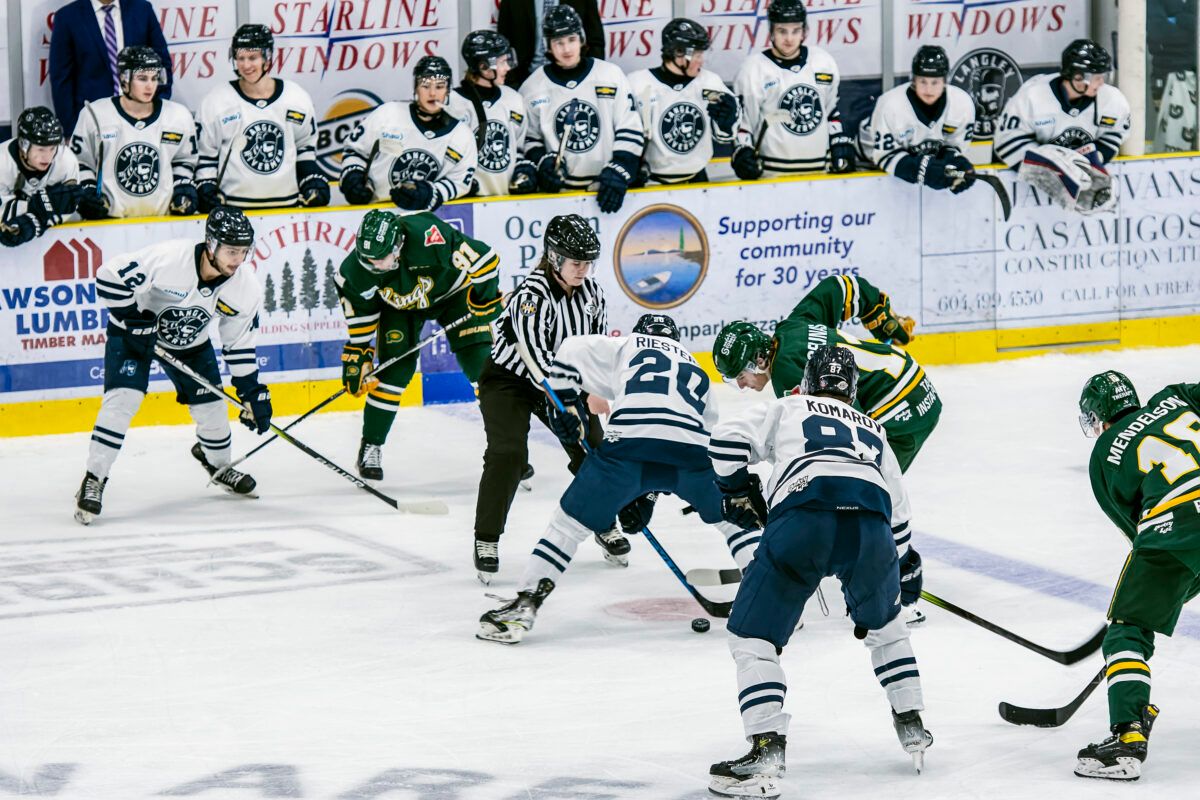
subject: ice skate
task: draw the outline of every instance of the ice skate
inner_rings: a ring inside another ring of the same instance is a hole
[[[498,552],[498,542],[484,541],[476,538],[474,545],[474,563],[479,581],[485,585],[489,585],[491,580],[498,572],[499,567]]]
[[[364,480],[379,481],[383,480],[382,459],[382,445],[368,443],[364,439],[361,443],[357,461],[357,469],[359,474]]]
[[[918,607],[915,603],[914,604],[903,606],[901,613],[904,615],[906,624],[910,629],[915,628],[922,627],[927,620],[927,616]]]
[[[531,481],[535,474],[534,468],[527,463],[524,468],[520,479],[519,486],[520,489],[527,492],[531,492],[533,487]]]
[[[508,644],[518,644],[526,633],[532,629],[537,612],[541,605],[554,588],[554,581],[543,577],[533,591],[521,591],[516,598],[497,609],[484,613],[480,619],[480,628],[476,635],[478,639]]]
[[[924,753],[933,744],[933,736],[924,726],[918,711],[914,710],[898,714],[893,709],[892,713],[894,726],[901,745],[912,757],[916,771],[919,775],[923,770]]]
[[[1157,706],[1149,705],[1143,709],[1141,721],[1121,723],[1112,727],[1110,736],[1100,743],[1090,744],[1078,752],[1074,774],[1081,777],[1126,781],[1138,780],[1141,775],[1141,766],[1148,754],[1148,739],[1152,725],[1159,712]]]
[[[206,470],[210,476],[211,482],[230,493],[250,497],[258,497],[254,492],[257,483],[252,477],[235,469],[215,467],[208,462],[199,443],[195,443],[191,450],[191,454]]]
[[[77,507],[74,513],[74,519],[84,525],[90,525],[94,518],[100,515],[102,508],[102,496],[108,478],[101,480],[92,473],[87,472],[76,495]]]
[[[724,797],[742,797],[775,798],[780,796],[779,780],[785,773],[786,736],[772,732],[754,735],[750,752],[736,760],[720,762],[711,766],[709,790],[712,794]]]
[[[631,549],[629,541],[615,524],[610,530],[600,533],[596,533],[594,538],[603,551],[605,560],[618,567],[627,567],[629,563],[628,555]]]

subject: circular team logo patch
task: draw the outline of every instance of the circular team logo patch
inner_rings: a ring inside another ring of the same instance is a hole
[[[168,344],[174,347],[186,347],[191,345],[204,333],[211,316],[203,307],[172,307],[161,312],[158,318],[158,335]]]
[[[241,152],[242,161],[252,170],[260,174],[270,174],[276,172],[282,165],[284,158],[284,134],[281,128],[273,122],[264,120],[253,123],[244,132],[245,144]]]
[[[823,119],[823,110],[821,100],[817,90],[810,86],[799,84],[790,88],[785,94],[780,102],[780,108],[789,113],[790,117],[789,121],[783,122],[783,127],[792,133],[801,136],[810,134],[819,126]]]
[[[679,102],[669,107],[660,119],[659,130],[662,140],[671,151],[682,154],[690,153],[700,142],[705,132],[704,113],[695,105],[689,102]]]
[[[614,269],[619,285],[633,302],[647,309],[669,309],[683,304],[697,292],[707,273],[710,249],[703,226],[697,218],[680,206],[659,203],[640,210],[627,221],[618,234],[614,251]]]
[[[1093,136],[1081,128],[1075,127],[1070,127],[1054,138],[1050,143],[1071,149],[1075,149],[1093,141]]]
[[[115,162],[115,170],[119,186],[127,193],[136,196],[144,196],[152,194],[159,186],[160,159],[158,150],[145,142],[134,142],[124,146],[117,154]]]
[[[488,120],[486,127],[484,144],[478,155],[479,166],[486,171],[494,173],[502,173],[506,171],[511,162],[511,144],[509,130],[507,126],[497,120]]]
[[[436,158],[429,152],[417,149],[409,149],[401,153],[393,160],[390,172],[390,178],[393,186],[397,186],[404,182],[413,182],[430,180],[437,176],[440,165]]]
[[[566,152],[577,153],[587,152],[596,146],[600,136],[599,113],[596,107],[584,101],[574,100],[559,108],[555,116],[555,131],[561,142],[567,128],[571,130]]]
[[[975,139],[992,138],[999,117],[1007,100],[1013,96],[1021,86],[1022,78],[1018,65],[1012,58],[1002,51],[990,48],[984,48],[969,52],[956,64],[950,74],[949,83],[969,93],[976,105]]]

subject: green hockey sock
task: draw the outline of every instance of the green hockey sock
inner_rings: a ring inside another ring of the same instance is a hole
[[[1151,676],[1148,661],[1154,651],[1153,632],[1121,622],[1113,622],[1109,627],[1103,643],[1103,653],[1105,657],[1108,702],[1111,725],[1140,720],[1143,708],[1150,702]]]

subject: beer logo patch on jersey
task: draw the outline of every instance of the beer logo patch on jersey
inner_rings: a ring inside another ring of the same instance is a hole
[[[574,153],[581,153],[589,151],[596,146],[600,136],[600,116],[597,108],[589,103],[579,100],[573,100],[559,109],[555,116],[555,130],[560,142],[569,125],[570,132],[566,151]]]
[[[390,179],[393,186],[397,186],[404,182],[411,182],[431,180],[437,176],[440,166],[438,160],[429,152],[417,149],[409,149],[401,153],[393,160],[390,172]]]
[[[780,102],[780,108],[788,112],[790,117],[788,121],[783,122],[783,127],[792,133],[798,135],[807,135],[811,133],[819,126],[823,119],[823,110],[821,100],[817,90],[810,86],[797,84],[787,91]]]
[[[260,174],[270,174],[276,172],[282,165],[284,158],[284,133],[278,125],[271,121],[263,120],[251,124],[244,132],[245,144],[241,152],[242,161],[252,170]]]
[[[659,130],[662,140],[671,151],[682,154],[691,152],[699,143],[705,132],[704,115],[696,105],[688,102],[679,102],[669,107],[659,120]]]
[[[508,167],[511,162],[511,148],[509,128],[497,120],[487,120],[484,143],[478,154],[478,165],[486,171],[496,173],[503,173]]]
[[[174,347],[186,347],[192,345],[204,332],[210,319],[210,313],[201,307],[189,307],[185,308],[173,307],[162,311],[158,318],[158,336],[165,342]]]
[[[159,184],[160,160],[158,150],[145,142],[131,142],[118,151],[115,162],[115,169],[118,185],[127,193],[136,196],[145,196],[154,192]]]
[[[994,134],[996,124],[1005,104],[1020,88],[1022,77],[1018,66],[1012,58],[1002,51],[990,48],[984,48],[969,52],[956,64],[950,74],[949,83],[967,92],[974,100],[976,108],[976,120],[974,132],[976,138],[989,138]]]
[[[1054,138],[1051,143],[1060,146],[1071,149],[1075,149],[1093,141],[1091,134],[1080,128],[1074,127],[1070,127]]]

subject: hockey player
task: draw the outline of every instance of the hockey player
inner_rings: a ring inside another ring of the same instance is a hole
[[[474,132],[478,155],[478,167],[474,175],[473,194],[490,196],[536,192],[536,167],[519,155],[526,135],[527,115],[524,101],[519,93],[504,85],[507,74],[517,61],[508,39],[492,30],[478,30],[467,35],[462,44],[462,57],[468,69],[461,84],[449,93],[446,108],[447,113],[461,120]],[[486,120],[486,125],[480,126],[480,119]]]
[[[837,343],[849,348],[856,357],[859,383],[855,402],[870,417],[880,422],[888,432],[888,443],[905,473],[937,424],[942,404],[931,382],[910,354],[889,342],[909,343],[915,323],[911,318],[893,314],[889,297],[864,278],[851,276],[831,276],[818,283],[777,327],[773,338],[749,322],[733,322],[719,331],[712,349],[716,370],[739,387],[762,391],[770,380],[776,397],[783,397],[801,383],[810,353],[821,345]],[[916,605],[923,583],[920,555],[908,545],[912,534],[906,526],[894,532],[901,555],[901,586],[906,619],[910,625],[920,625],[926,618]],[[837,329],[839,325],[857,317],[878,342],[862,341]]]
[[[692,19],[676,18],[667,23],[662,32],[662,66],[631,73],[629,80],[642,122],[646,144],[641,167],[643,182],[660,183],[707,182],[706,166],[713,156],[714,144],[733,142],[739,112],[736,100],[716,74],[703,68],[704,54],[711,46],[706,30]]]
[[[1102,45],[1082,38],[1071,43],[1063,52],[1061,72],[1034,76],[1025,82],[1004,108],[994,139],[995,157],[1012,167],[1020,167],[1020,177],[1045,191],[1060,205],[1087,213],[1109,207],[1113,201],[1111,178],[1104,166],[1115,157],[1131,126],[1130,105],[1119,89],[1105,83],[1113,61]]]
[[[838,102],[840,78],[838,68],[832,56],[823,49],[804,44],[808,35],[807,14],[803,0],[774,0],[767,10],[771,48],[753,55],[743,62],[733,86],[741,101],[742,114],[731,164],[739,179],[754,180],[764,175],[775,176],[827,170],[832,173],[849,173],[855,168],[853,139],[842,132]]]
[[[355,130],[344,150],[340,186],[343,194],[352,205],[389,201],[406,211],[432,211],[444,203],[469,193],[476,169],[477,155],[475,135],[468,125],[446,112],[452,74],[449,64],[439,56],[424,56],[414,67],[414,99],[411,103],[387,102],[374,109]]]
[[[1096,438],[1089,465],[1092,490],[1102,510],[1133,545],[1122,570],[1108,610],[1109,625],[1103,642],[1111,736],[1078,751],[1075,775],[1116,780],[1137,780],[1147,755],[1148,739],[1159,708],[1150,704],[1150,659],[1155,649],[1155,634],[1172,635],[1184,604],[1200,593],[1200,383],[1170,384],[1141,405],[1132,382],[1120,372],[1107,371],[1089,378],[1079,400],[1080,422],[1086,436]]]
[[[536,165],[539,190],[554,194],[565,188],[577,190],[596,188],[599,208],[610,214],[621,209],[627,189],[635,179],[645,141],[633,96],[626,75],[614,64],[583,55],[585,40],[582,22],[577,12],[568,5],[556,5],[547,10],[541,28],[550,62],[534,72],[520,87],[530,115],[529,128],[524,157]]]
[[[832,344],[818,346],[807,361],[800,390],[716,425],[709,450],[723,497],[727,521],[756,517],[768,505],[767,522],[754,560],[744,574],[727,625],[730,649],[737,667],[738,697],[745,734],[752,747],[745,757],[712,765],[710,791],[722,797],[779,797],[778,779],[785,771],[786,737],[790,716],[782,711],[788,683],[779,661],[806,603],[825,576],[838,576],[855,634],[870,650],[872,666],[891,706],[894,726],[903,749],[912,755],[918,773],[933,739],[920,718],[924,706],[917,664],[900,611],[898,561],[889,528],[907,524],[909,508],[898,465],[882,425],[853,408],[858,372],[851,350]],[[765,500],[747,468],[763,460],[774,464]]]
[[[208,329],[215,318],[224,358],[239,400],[250,409],[242,413],[241,422],[261,434],[268,430],[272,414],[270,391],[259,380],[256,357],[256,342],[261,292],[252,270],[240,269],[253,244],[254,232],[249,220],[238,209],[219,207],[207,216],[204,242],[179,239],[154,244],[104,262],[96,273],[96,291],[110,313],[104,359],[104,394],[91,439],[85,475],[77,495],[76,519],[86,525],[101,513],[103,490],[131,423],[146,394],[156,344],[219,387],[222,381]],[[197,439],[190,452],[222,489],[247,496],[256,488],[254,478],[233,469],[219,470],[230,462],[231,438],[226,403],[167,363],[160,365],[175,387],[178,402],[187,406],[196,423]]]
[[[73,153],[62,146],[64,138],[62,126],[50,109],[38,106],[24,110],[18,117],[15,138],[0,145],[0,244],[13,248],[32,240],[76,211],[80,196],[78,165]]]
[[[273,35],[264,24],[245,24],[236,29],[228,55],[238,79],[216,87],[205,96],[196,117],[199,152],[197,180],[202,212],[220,203],[245,208],[304,206],[311,207],[327,206],[331,200],[328,180],[316,162],[316,115],[310,94],[297,83],[270,76],[274,49]]]
[[[194,181],[197,159],[195,125],[190,111],[179,103],[157,97],[159,86],[166,82],[166,70],[158,53],[148,46],[125,47],[118,55],[117,64],[121,95],[87,104],[80,114],[72,138],[72,148],[79,160],[81,183],[80,215],[87,219],[196,214],[198,210],[197,190]]]
[[[975,181],[974,167],[964,154],[972,139],[975,119],[975,102],[964,90],[946,83],[950,65],[943,47],[923,44],[917,51],[912,62],[912,81],[896,87],[879,96],[870,120],[860,128],[860,143],[864,156],[883,170],[907,182],[927,186],[932,189],[947,189],[956,194],[969,188]]]
[[[481,617],[477,638],[516,645],[532,627],[537,611],[564,574],[581,542],[608,525],[621,508],[650,492],[671,492],[694,506],[705,522],[719,526],[738,565],[745,570],[753,557],[761,524],[737,525],[722,521],[721,495],[707,454],[709,432],[717,419],[717,408],[708,377],[679,341],[679,330],[671,318],[660,314],[643,314],[628,336],[585,335],[568,338],[556,353],[547,378],[566,410],[561,411],[548,399],[545,412],[556,435],[568,446],[580,443],[589,414],[583,393],[600,396],[612,402],[608,425],[612,434],[587,456],[551,518],[548,529],[531,553],[517,598]]]
[[[342,353],[343,383],[350,395],[367,395],[357,467],[363,479],[382,480],[382,451],[403,393],[414,374],[418,358],[416,352],[384,370],[374,372],[376,351],[381,363],[413,348],[427,319],[445,326],[469,314],[472,319],[447,331],[448,344],[469,381],[476,382],[493,342],[489,325],[503,307],[498,287],[498,257],[488,244],[465,236],[431,214],[401,215],[378,209],[366,213],[358,230],[354,252],[347,256],[334,277],[350,336]]]

